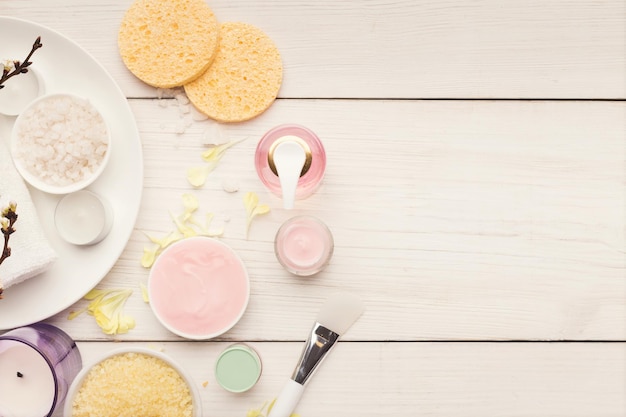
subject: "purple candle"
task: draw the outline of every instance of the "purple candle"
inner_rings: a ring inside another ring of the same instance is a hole
[[[66,396],[69,386],[82,367],[81,355],[74,341],[63,331],[51,325],[38,323],[32,325],[15,329],[0,335],[0,417],[28,417],[51,416],[56,409],[60,409]]]

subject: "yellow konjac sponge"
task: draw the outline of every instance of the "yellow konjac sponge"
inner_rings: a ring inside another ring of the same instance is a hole
[[[260,29],[250,24],[238,22],[228,22],[220,24],[220,38],[217,54],[212,64],[205,73],[195,80],[183,86],[189,99],[196,108],[211,118],[223,122],[239,122],[251,119],[265,111],[275,100],[281,85],[283,68],[281,58],[276,46],[269,36]]]
[[[125,13],[118,34],[118,46],[123,62],[134,75],[146,83],[155,87],[170,88],[183,85],[195,79],[206,71],[211,64],[217,51],[219,32],[219,24],[213,12],[204,0],[136,0]]]

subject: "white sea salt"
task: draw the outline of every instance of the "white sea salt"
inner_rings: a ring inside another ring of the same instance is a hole
[[[49,185],[64,186],[85,180],[95,173],[108,152],[109,138],[108,132],[104,119],[94,106],[87,100],[72,96],[60,95],[52,95],[36,103],[21,114],[16,125],[16,156],[30,173]]]

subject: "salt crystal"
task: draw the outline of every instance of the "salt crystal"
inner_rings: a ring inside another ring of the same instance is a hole
[[[220,124],[216,122],[211,122],[204,131],[202,137],[202,144],[206,146],[212,145],[216,146],[224,144],[229,142],[228,138]]]
[[[203,113],[199,111],[193,106],[190,107],[190,112],[193,120],[196,121],[203,121],[208,119],[208,116],[207,116]]]
[[[174,97],[177,101],[180,106],[189,104],[189,100],[185,93],[176,93]]]
[[[222,181],[222,186],[223,190],[229,193],[233,193],[238,191],[239,190],[239,186],[236,181],[226,179]]]

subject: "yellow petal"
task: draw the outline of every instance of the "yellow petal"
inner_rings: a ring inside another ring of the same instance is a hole
[[[197,210],[199,206],[199,202],[196,196],[192,194],[188,193],[186,193],[182,195],[183,207],[185,208],[185,212],[191,213]]]
[[[175,232],[171,232],[163,238],[158,238],[144,233],[150,240],[152,242],[159,246],[157,247],[159,248],[153,249],[154,252],[158,252],[158,249],[163,249],[182,237]],[[148,249],[144,249],[144,252],[150,250]]]
[[[268,213],[270,210],[269,206],[265,205],[258,205],[259,200],[257,195],[253,192],[249,192],[244,195],[244,204],[246,208],[247,213],[246,230],[246,238],[248,237],[249,233],[250,226],[255,216]]]
[[[124,334],[135,327],[135,319],[129,316],[120,316],[117,330],[117,334]]]
[[[145,303],[149,303],[149,299],[148,290],[146,286],[143,282],[140,282],[140,287],[142,295],[142,298]]]
[[[183,237],[187,237],[196,236],[197,234],[193,228],[192,228],[187,225],[182,221],[171,213],[170,214],[179,232],[182,233]]]
[[[216,160],[218,156],[218,146],[214,146],[207,150],[203,152],[202,152],[201,156],[203,160],[207,162],[211,162]]]
[[[267,205],[259,205],[253,210],[253,214],[254,216],[269,213],[270,209],[271,208]]]
[[[256,206],[257,206],[259,199],[257,194],[253,192],[248,192],[244,195],[244,199],[243,199],[246,210],[248,214],[251,214]]]
[[[143,257],[142,255],[141,261],[141,265],[145,268],[150,268],[153,264],[156,258],[157,252],[157,250],[153,250],[145,248],[144,247]]]
[[[205,225],[201,224],[195,217],[191,216],[187,219],[187,223],[190,225],[196,226],[200,231],[205,232],[206,230],[206,229]]]
[[[94,316],[97,324],[105,334],[113,334],[124,333],[135,326],[134,320],[130,317],[122,315],[123,307],[133,290],[114,290],[101,290],[106,292],[107,297],[103,298],[102,297],[94,299],[88,306],[88,313]]]
[[[231,141],[221,145],[215,146],[205,151],[201,154],[202,158],[207,162],[216,162],[220,160],[224,155],[226,150],[238,143],[246,139],[240,139],[242,140]]]
[[[89,300],[93,300],[104,297],[104,296],[108,294],[112,290],[93,289],[87,293],[84,297],[85,299]]]
[[[195,187],[201,187],[206,181],[208,175],[210,171],[208,170],[207,166],[198,166],[194,167],[190,167],[187,171],[187,179],[190,184]]]
[[[276,398],[274,398],[270,403],[268,407],[267,414],[269,415],[276,401]]]

